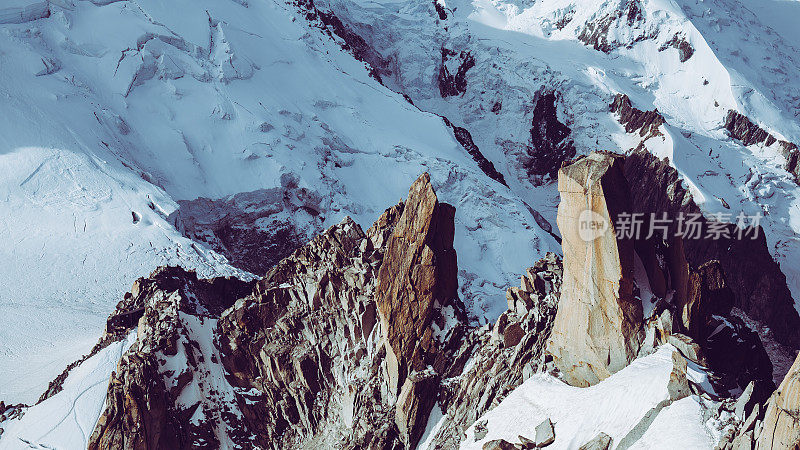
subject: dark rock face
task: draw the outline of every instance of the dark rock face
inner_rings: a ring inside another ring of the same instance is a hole
[[[776,139],[767,132],[753,123],[745,116],[733,110],[729,110],[724,126],[731,134],[731,136],[741,141],[743,145],[747,146],[757,144],[762,144],[769,146],[775,143]]]
[[[724,316],[728,314],[733,306],[734,294],[728,285],[721,264],[716,259],[703,264],[689,274],[686,298],[679,299],[678,307],[682,314],[681,319],[684,327],[690,335],[699,339],[706,339],[709,333],[717,327],[710,327],[709,322],[713,315]]]
[[[631,133],[638,131],[640,136],[644,139],[662,135],[658,128],[665,123],[664,118],[659,114],[657,110],[649,111],[643,111],[633,107],[628,96],[623,94],[617,94],[613,102],[610,106],[611,112],[618,114],[620,123],[624,125],[626,132]]]
[[[795,180],[800,184],[800,164],[797,163],[800,159],[800,152],[796,144],[787,141],[779,140],[752,122],[745,116],[733,110],[729,110],[724,125],[731,135],[731,136],[740,141],[746,146],[757,144],[761,144],[765,146],[770,146],[778,142],[781,154],[786,158],[787,162],[784,168],[795,177]]]
[[[230,198],[215,200],[204,198],[188,201],[179,201],[180,208],[169,216],[169,220],[186,236],[209,247],[228,258],[232,265],[256,274],[261,275],[320,231],[323,218],[320,196],[306,189],[297,187],[295,178],[284,174],[281,187],[237,194]]]
[[[441,97],[455,96],[460,95],[466,92],[467,83],[466,78],[467,71],[475,66],[475,58],[467,51],[458,52],[442,47],[441,52],[441,63],[438,76],[438,85]],[[457,60],[457,67],[454,74],[448,68],[448,62],[454,59]]]
[[[381,83],[381,75],[390,73],[387,62],[382,58],[380,54],[370,47],[364,39],[341,21],[332,11],[324,11],[317,8],[313,0],[293,0],[293,3],[309,22],[322,29],[331,37],[339,37],[337,41],[345,51],[349,52],[357,59],[365,63],[370,71],[370,75]]]
[[[719,377],[718,384],[727,389],[744,388],[751,382],[756,381],[770,393],[775,387],[771,379],[772,371],[772,364],[756,332],[748,328],[741,319],[729,313],[734,304],[735,295],[728,284],[720,261],[712,260],[690,271],[685,299],[678,299],[678,309],[680,316],[681,331],[695,339],[702,349],[703,356]]]
[[[708,320],[706,329],[709,334],[705,339],[700,341],[707,362],[721,378],[718,383],[727,389],[744,388],[751,382],[756,382],[768,396],[775,388],[772,378],[772,364],[768,355],[765,350],[757,333],[750,329],[740,318],[730,315],[724,316],[714,315]],[[764,401],[766,397],[758,400]]]
[[[497,171],[493,163],[486,158],[480,151],[477,145],[473,142],[471,134],[466,128],[456,126],[450,122],[447,118],[443,118],[446,125],[450,127],[453,131],[456,139],[459,143],[470,155],[476,162],[481,170],[492,179],[508,187],[503,174]]]
[[[437,0],[433,0],[433,4],[439,18],[439,20],[446,20],[448,16],[446,8]]]
[[[642,40],[655,37],[655,34],[646,35],[641,33],[634,38],[629,42],[622,43],[613,39],[609,39],[609,32],[612,27],[622,25],[635,29],[641,28],[639,26],[644,19],[642,13],[643,8],[639,0],[628,0],[625,4],[610,14],[602,16],[586,24],[578,38],[581,41],[585,44],[591,46],[596,50],[608,53],[624,45],[630,48],[633,44]]]
[[[725,224],[726,233],[716,240],[708,239],[688,239],[672,238],[664,252],[668,268],[670,283],[676,290],[679,298],[685,298],[689,274],[709,261],[718,260],[734,296],[734,305],[744,311],[751,317],[769,325],[778,340],[790,346],[800,342],[800,318],[794,308],[791,294],[787,286],[785,276],[769,252],[763,230],[749,230],[758,232],[756,239],[752,239],[752,234],[746,234],[743,239],[737,239],[737,228],[735,224]],[[625,159],[625,174],[632,189],[632,204],[634,213],[667,213],[668,217],[677,218],[679,214],[701,214],[699,209],[683,186],[676,170],[646,151],[635,151]],[[709,221],[700,216],[703,231],[709,226]],[[674,222],[668,236],[675,236]],[[649,247],[656,248],[655,244],[650,241]],[[637,243],[637,252],[642,244]],[[646,261],[645,266],[653,266]]]
[[[571,130],[568,126],[558,120],[556,104],[557,99],[554,92],[538,92],[533,101],[533,115],[530,133],[530,146],[526,155],[522,161],[524,166],[530,175],[541,179],[545,176],[554,177],[560,167],[562,162],[575,156],[576,152],[573,142],[569,137]]]
[[[694,52],[694,48],[686,41],[685,37],[678,34],[675,34],[671,39],[662,45],[659,49],[659,51],[664,51],[671,47],[677,49],[679,53],[679,58],[681,62],[685,62],[693,56]]]

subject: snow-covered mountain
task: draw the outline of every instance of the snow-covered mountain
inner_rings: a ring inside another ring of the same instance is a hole
[[[457,254],[457,296],[464,306],[465,343],[453,343],[471,362],[441,350],[460,372],[451,376],[472,380],[482,358],[489,360],[489,333],[512,305],[505,291],[547,252],[563,254],[557,221],[558,171],[564,162],[600,149],[625,154],[637,149],[665,159],[702,214],[735,224],[737,215],[762,216],[764,246],[730,251],[731,261],[721,261],[737,296],[733,314],[758,333],[772,361],[774,382],[783,381],[800,345],[800,174],[798,162],[800,84],[793,75],[800,63],[800,2],[776,0],[377,0],[119,0],[3,0],[0,4],[0,254],[6,263],[0,271],[0,399],[25,414],[1,423],[0,448],[30,446],[85,447],[105,407],[106,384],[124,352],[145,351],[127,327],[82,361],[108,327],[106,318],[129,307],[124,296],[134,281],[161,266],[180,266],[205,278],[232,276],[246,282],[264,277],[271,267],[347,216],[365,231],[426,171],[438,201],[455,206],[453,245]],[[524,405],[534,404],[536,419],[566,414],[564,402],[585,401],[617,391],[617,383],[669,374],[673,366],[664,347],[593,387],[596,394],[573,392],[545,373],[529,379],[502,404],[501,399],[522,382],[523,368],[495,387],[499,394],[475,408],[476,414],[500,403],[488,416],[489,437],[512,439]],[[721,404],[711,388],[704,397],[677,400],[664,411],[670,419],[641,435],[640,446],[655,445],[659,431],[669,435],[692,419],[692,445],[716,445],[732,414],[705,414]],[[201,355],[214,360],[217,313],[199,313],[180,301],[175,312],[183,338],[202,343]],[[650,402],[629,404],[609,435],[624,440],[648,410],[663,401],[663,382],[639,385]],[[418,442],[440,445],[444,431],[476,426],[477,415],[465,423],[445,418],[452,399],[443,394]],[[214,381],[214,402],[231,403],[243,393],[218,377],[231,369],[216,361],[191,366]],[[575,449],[596,434],[578,424],[556,437],[555,445]],[[667,191],[655,174],[673,173],[661,167],[636,179],[650,196]],[[370,367],[343,357],[342,371],[357,379]],[[215,429],[221,445],[242,445],[243,439]],[[499,434],[493,425],[506,411],[516,418]],[[364,336],[364,354],[377,358],[380,345]],[[560,400],[545,404],[525,399],[552,392]],[[764,263],[757,270],[737,260],[744,254]],[[239,423],[251,421],[247,408],[235,409]],[[593,415],[614,414],[601,403]],[[64,367],[81,360],[67,375]]]

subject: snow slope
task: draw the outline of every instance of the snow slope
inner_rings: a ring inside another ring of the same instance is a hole
[[[4,240],[14,243],[0,250],[10,265],[2,271],[0,310],[0,397],[8,402],[33,402],[66,363],[86,352],[102,330],[106,316],[134,279],[163,264],[181,264],[209,275],[235,272],[222,257],[181,237],[164,218],[176,209],[176,200],[226,197],[235,193],[280,187],[282,175],[291,174],[302,187],[319,197],[323,228],[349,214],[364,226],[373,222],[383,210],[405,196],[409,185],[422,171],[430,171],[440,199],[457,206],[456,248],[459,256],[461,292],[476,320],[492,319],[506,308],[502,290],[545,251],[557,249],[556,242],[539,228],[527,206],[512,192],[483,174],[437,115],[423,112],[370,77],[367,68],[283,2],[175,1],[168,6],[156,0],[114,2],[104,5],[83,1],[50,2],[50,17],[17,24],[0,24],[0,56],[15,63],[0,67],[0,163],[5,176],[0,212]]]
[[[481,449],[484,443],[496,439],[504,439],[510,442],[519,442],[518,435],[534,439],[536,426],[549,417],[553,421],[556,439],[549,449],[573,449],[579,447],[602,432],[613,438],[613,449],[625,442],[634,444],[627,448],[712,448],[719,439],[718,422],[714,420],[704,423],[703,410],[714,406],[696,394],[668,404],[653,417],[644,418],[650,411],[669,398],[667,387],[673,367],[672,356],[675,347],[665,345],[652,354],[634,361],[627,367],[594,386],[586,388],[572,387],[547,374],[536,374],[519,386],[495,408],[475,422],[487,421],[488,434],[480,440],[473,439],[475,424],[466,431],[467,438],[461,443],[461,450]],[[704,373],[690,369],[689,378],[696,382],[702,382]],[[642,434],[638,439],[625,438],[630,432],[632,436]],[[646,425],[633,431],[640,422]]]
[[[103,409],[110,375],[115,368],[120,357],[135,342],[136,336],[133,332],[126,340],[113,343],[76,367],[64,381],[63,390],[33,408],[28,409],[21,418],[7,420],[0,424],[5,431],[0,442],[0,449],[35,448],[64,448],[84,448]]]

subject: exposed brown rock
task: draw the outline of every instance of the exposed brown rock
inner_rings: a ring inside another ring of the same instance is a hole
[[[436,402],[439,385],[438,375],[430,369],[422,372],[412,372],[406,379],[400,393],[395,410],[395,422],[408,448],[415,449],[425,429],[430,412]]]
[[[297,448],[300,442],[315,438],[318,445],[331,446],[343,439],[350,439],[351,445],[367,445],[374,440],[387,447],[399,442],[396,427],[387,423],[390,418],[380,395],[380,366],[384,355],[376,345],[375,323],[370,334],[361,325],[371,323],[370,311],[374,311],[375,276],[382,252],[372,248],[372,240],[349,217],[341,223],[327,230],[274,267],[255,287],[252,294],[225,312],[219,322],[219,341],[223,364],[230,375],[229,382],[251,394],[241,395],[239,403],[247,429],[256,436],[256,445],[267,448]],[[370,231],[375,241],[380,241],[386,229],[391,230],[397,209],[386,212]],[[363,426],[364,422],[385,424],[366,433]],[[353,431],[344,436],[344,429]]]
[[[679,59],[681,62],[685,62],[692,57],[694,53],[694,49],[684,36],[679,34],[675,34],[671,39],[659,47],[659,51],[664,51],[671,47],[677,49],[679,53]]]
[[[724,125],[726,129],[730,132],[731,136],[740,141],[746,146],[757,144],[761,144],[768,147],[778,142],[780,152],[786,159],[785,169],[795,177],[795,181],[800,182],[800,152],[796,144],[783,140],[779,140],[768,132],[752,122],[748,117],[734,110],[729,110]]]
[[[612,154],[594,153],[562,168],[559,172],[559,189],[561,200],[558,211],[558,225],[563,237],[564,261],[564,282],[553,329],[547,348],[568,383],[578,386],[593,385],[624,367],[637,356],[642,340],[642,304],[633,294],[634,245],[631,239],[618,239],[610,228],[591,241],[581,234],[588,221],[603,223],[608,227],[616,222],[617,214],[630,209],[629,190],[623,172],[623,159]]]
[[[516,346],[521,340],[524,336],[525,332],[521,325],[515,322],[508,325],[505,329],[503,333],[503,345],[507,348]]]
[[[466,334],[454,360],[453,367],[444,373],[440,399],[440,405],[446,416],[434,439],[437,448],[457,448],[461,441],[464,431],[488,410],[498,405],[510,392],[533,374],[544,370],[548,365],[544,353],[546,342],[550,335],[562,283],[563,272],[561,259],[553,253],[548,253],[544,258],[536,262],[533,267],[528,269],[523,279],[536,280],[530,283],[523,281],[521,288],[511,288],[517,297],[525,299],[525,310],[520,313],[510,306],[504,317],[513,324],[519,324],[525,333],[515,347],[500,346],[494,341],[488,325],[472,330]],[[486,432],[482,422],[478,422],[475,427],[474,440],[482,440]],[[469,358],[472,362],[469,369],[462,372],[463,365]]]
[[[196,448],[205,445],[215,445],[216,439],[207,418],[194,422],[187,420],[199,405],[182,406],[175,402],[185,387],[198,373],[198,363],[179,314],[196,314],[208,317],[209,311],[219,307],[217,297],[210,303],[203,302],[216,294],[227,294],[233,296],[249,283],[227,279],[211,280],[198,280],[195,274],[178,268],[157,269],[148,279],[140,279],[135,282],[132,291],[121,303],[120,308],[143,306],[143,311],[138,320],[136,342],[121,358],[110,380],[106,400],[106,406],[89,440],[88,449],[125,449]],[[161,368],[166,360],[176,356],[180,351],[187,356],[186,371],[175,373]]]
[[[770,399],[765,415],[762,428],[755,447],[759,450],[795,449],[800,447],[800,356],[798,356],[788,373]]]
[[[433,338],[431,324],[435,322],[440,330],[446,328],[441,306],[453,307],[457,321],[465,321],[463,309],[456,296],[456,256],[452,246],[454,208],[438,202],[426,174],[412,187],[408,201],[388,209],[366,233],[348,218],[278,263],[257,284],[231,279],[198,280],[195,274],[172,268],[160,269],[149,278],[138,280],[109,321],[107,336],[118,338],[137,328],[138,339],[122,359],[109,385],[107,407],[91,438],[91,448],[184,448],[215,447],[221,431],[242,448],[295,448],[303,446],[378,448],[406,448],[415,446],[425,428],[430,410],[439,398],[440,371],[460,372],[468,354],[453,361],[463,335],[463,325],[449,321],[446,337]],[[191,323],[220,317],[214,336],[220,351],[211,351],[192,340]],[[401,389],[390,394],[381,372],[397,347],[404,372]],[[209,385],[210,365],[225,367],[230,385]],[[201,391],[201,399],[191,406],[178,398],[190,386]],[[385,255],[387,260],[381,297],[376,295]],[[418,346],[401,333],[413,334],[424,346]],[[383,314],[393,318],[387,324],[378,318]],[[176,372],[162,367],[187,367]],[[200,419],[189,420],[200,409]],[[375,301],[384,300],[384,312]],[[391,281],[391,275],[404,275]]]
[[[631,133],[638,131],[639,135],[644,139],[663,135],[658,128],[666,122],[657,110],[649,111],[643,111],[633,107],[631,102],[628,96],[623,94],[617,94],[613,102],[610,106],[611,112],[618,114],[620,123],[624,125],[626,132]]]
[[[439,203],[432,188],[428,174],[423,174],[410,188],[404,210],[388,241],[386,251],[379,270],[375,297],[386,343],[388,380],[391,393],[396,396],[410,370],[423,370],[428,364],[432,364],[433,348],[431,324],[434,316],[434,303],[442,306],[451,304],[456,297],[457,281],[456,253],[453,247],[455,209],[450,205]]]
[[[673,368],[670,374],[667,390],[671,401],[676,401],[689,396],[691,393],[687,376],[687,361],[679,352],[672,352],[672,358]]]

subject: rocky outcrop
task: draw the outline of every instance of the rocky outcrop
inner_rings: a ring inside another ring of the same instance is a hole
[[[783,140],[779,140],[768,132],[752,122],[749,118],[738,112],[729,109],[724,125],[732,137],[740,141],[746,146],[760,144],[769,147],[777,142],[779,151],[786,160],[785,169],[796,178],[794,180],[800,183],[800,152],[796,144]]]
[[[800,446],[800,356],[798,356],[785,378],[770,399],[763,420],[763,424],[757,438],[756,449],[761,450],[794,449]]]
[[[462,371],[466,355],[455,361],[465,330],[465,313],[456,296],[456,257],[453,248],[454,208],[438,202],[426,173],[411,188],[408,201],[388,209],[366,233],[348,217],[278,263],[258,283],[226,278],[203,280],[179,268],[163,268],[136,282],[108,321],[106,338],[118,339],[137,329],[137,341],[123,356],[109,383],[106,407],[90,439],[90,448],[214,448],[224,444],[245,448],[351,447],[368,448],[413,448],[421,437],[434,404],[440,401],[441,379]]]
[[[664,51],[670,48],[674,48],[678,50],[679,58],[680,62],[685,62],[692,57],[694,53],[694,49],[684,36],[679,34],[675,34],[671,39],[663,44],[659,47],[659,51]]]
[[[595,153],[564,166],[559,173],[559,188],[562,198],[558,214],[558,224],[563,237],[565,280],[548,351],[567,382],[580,386],[592,385],[624,367],[637,356],[665,343],[673,344],[688,358],[713,370],[720,390],[742,390],[752,381],[763,384],[765,392],[770,390],[772,365],[757,334],[731,312],[739,295],[726,267],[730,267],[736,276],[745,277],[742,266],[747,265],[750,277],[761,276],[758,269],[747,262],[731,260],[731,252],[753,247],[753,239],[737,240],[733,229],[724,249],[710,238],[682,239],[673,229],[664,236],[648,236],[646,219],[638,233],[622,219],[637,214],[698,210],[680,184],[677,174],[657,164],[641,166],[648,154],[636,152],[625,158],[614,154]],[[754,246],[762,252],[750,256],[765,258],[764,267],[774,264],[765,247]],[[643,267],[642,273],[633,274],[636,263]],[[754,289],[741,279],[741,288]]]
[[[644,20],[643,13],[643,7],[640,0],[627,0],[609,13],[601,15],[586,23],[578,37],[581,42],[592,47],[596,50],[608,53],[620,47],[630,48],[637,42],[647,39],[651,39],[657,37],[657,32],[644,30],[641,25]],[[622,27],[629,29],[633,35],[624,42],[617,40],[611,32],[612,28],[620,28]]]
[[[618,114],[620,123],[624,126],[627,133],[633,133],[638,131],[639,135],[645,140],[653,137],[663,135],[659,129],[665,122],[664,118],[659,114],[657,110],[649,111],[643,111],[633,107],[631,102],[628,96],[624,94],[617,94],[614,100],[610,106],[611,112]]]
[[[547,350],[553,357],[556,366],[570,384],[578,386],[593,385],[626,366],[638,354],[642,339],[642,303],[633,295],[634,279],[634,247],[632,239],[617,238],[610,225],[616,223],[617,215],[630,209],[630,193],[623,171],[624,159],[610,154],[595,153],[559,170],[559,192],[561,196],[557,221],[563,237],[562,246],[564,250],[564,278],[558,310]]]
[[[256,445],[270,448],[294,448],[304,445],[380,448],[413,447],[422,435],[439,389],[440,374],[452,367],[452,355],[462,337],[463,308],[456,298],[456,256],[452,246],[454,208],[438,202],[426,173],[413,184],[406,202],[386,211],[366,233],[349,219],[328,230],[275,266],[255,287],[252,294],[225,312],[220,321],[218,334],[223,363],[235,388],[248,392],[238,403],[248,430],[256,436]]]
[[[441,50],[441,62],[437,79],[440,95],[444,98],[451,96],[456,96],[464,94],[467,86],[466,75],[469,70],[475,66],[475,58],[467,51],[463,51],[459,52],[442,47]]]
[[[315,5],[314,0],[293,0],[292,2],[295,6],[311,24],[321,29],[342,47],[342,49],[350,53],[357,59],[365,63],[371,76],[382,83],[381,75],[390,73],[387,67],[387,63],[378,52],[368,45],[366,41],[350,27],[342,22],[340,18],[332,10],[321,10]]]
[[[339,418],[342,424],[354,426],[356,421],[371,419],[385,421],[387,417],[375,404],[380,405],[380,394],[375,400],[375,392],[380,390],[377,378],[381,357],[374,342],[376,311],[373,299],[375,273],[381,257],[358,225],[347,219],[319,236],[274,267],[255,287],[252,294],[224,313],[219,324],[219,341],[223,364],[233,385],[252,394],[242,397],[241,410],[248,429],[257,436],[256,444],[268,448],[291,448],[314,436],[328,420]],[[379,430],[389,442],[397,431]],[[366,379],[355,379],[357,370],[372,375]],[[329,436],[332,442],[342,437],[339,430]],[[362,396],[366,398],[366,405],[360,405]],[[385,226],[395,225],[386,219]]]
[[[554,177],[563,161],[567,160],[575,156],[576,152],[573,141],[569,138],[571,131],[569,127],[559,121],[556,104],[557,99],[555,93],[550,91],[541,91],[536,93],[533,102],[533,107],[529,146],[527,153],[521,160],[529,175],[542,182],[545,176]]]
[[[252,283],[226,278],[199,280],[195,273],[178,268],[160,268],[148,278],[137,280],[109,320],[106,336],[123,336],[135,328],[137,335],[136,342],[122,357],[111,377],[107,393],[106,406],[89,439],[88,449],[105,449],[212,448],[219,445],[220,434],[214,431],[221,426],[234,430],[242,428],[237,418],[226,410],[228,406],[214,385],[208,385],[209,365],[218,364],[198,341],[211,336],[199,336],[195,321],[214,321],[218,314],[252,287]],[[244,438],[232,432],[229,437],[235,442],[244,443]],[[199,393],[187,396],[183,391]]]
[[[523,275],[520,287],[513,287],[506,291],[510,309],[491,328],[495,330],[500,322],[504,322],[503,330],[498,339],[494,336],[489,324],[471,331],[464,336],[463,342],[456,354],[452,368],[445,372],[440,393],[440,406],[445,414],[445,418],[433,440],[435,448],[457,448],[463,438],[465,430],[487,411],[496,406],[515,388],[532,375],[547,369],[551,364],[546,359],[545,346],[552,328],[563,278],[562,260],[556,255],[550,252]],[[506,337],[510,329],[521,330],[519,342],[513,345]],[[468,439],[481,440],[484,436],[478,435],[480,426],[476,426],[476,436],[467,436]],[[472,361],[468,368],[461,370],[468,359]]]
[[[480,151],[477,145],[473,142],[472,137],[467,129],[453,124],[445,117],[443,117],[444,123],[453,130],[455,138],[459,143],[470,155],[484,173],[491,178],[505,186],[508,186],[502,173],[497,171],[493,163],[486,158]]]
[[[440,0],[433,0],[433,4],[436,12],[439,18],[439,20],[443,21],[447,19],[448,15],[447,10],[443,3],[445,2],[440,2]]]
[[[315,192],[298,187],[296,178],[285,173],[281,178],[281,187],[241,193],[227,198],[214,200],[205,198],[178,202],[180,207],[167,218],[181,233],[227,257],[232,265],[260,276],[282,259],[286,257],[321,231],[324,218],[322,200]]]

